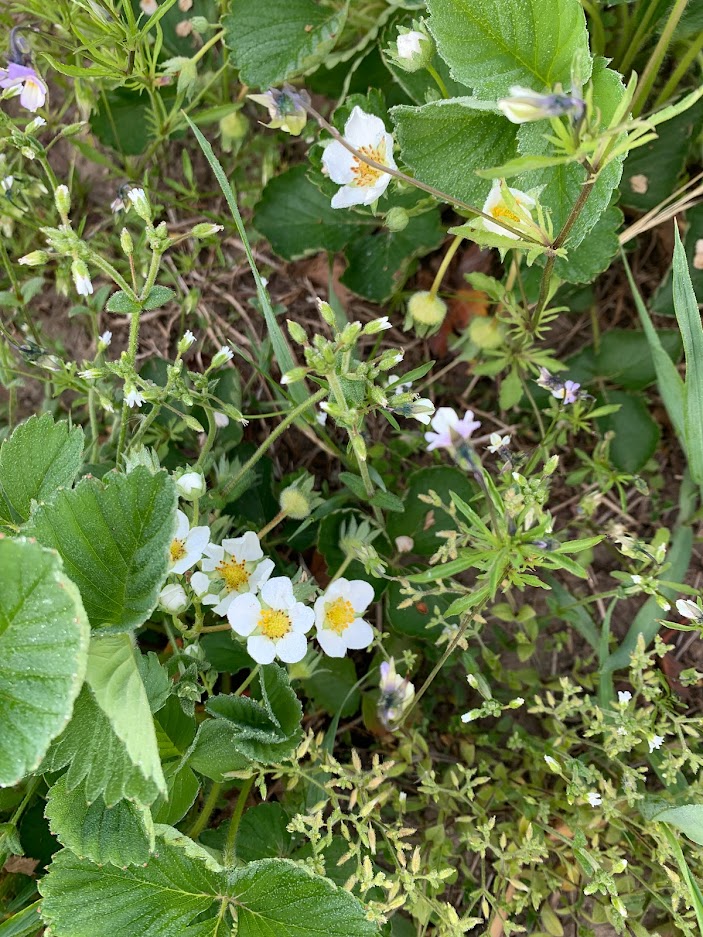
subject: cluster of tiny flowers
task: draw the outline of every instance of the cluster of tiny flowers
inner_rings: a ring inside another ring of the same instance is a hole
[[[200,605],[210,607],[214,613],[227,619],[234,633],[246,640],[248,653],[258,664],[268,664],[277,658],[286,664],[298,663],[307,653],[307,633],[315,624],[317,640],[324,653],[331,657],[344,657],[348,650],[368,648],[374,639],[374,630],[362,616],[374,599],[374,590],[370,584],[362,580],[335,579],[311,607],[295,599],[293,580],[284,576],[273,576],[274,562],[263,553],[258,536],[254,531],[247,531],[241,537],[223,539],[221,544],[212,543],[209,526],[191,526],[185,513],[179,509],[175,534],[170,546],[170,573],[178,578],[165,586],[160,595],[160,604],[165,611],[177,616],[190,605],[189,592]],[[205,481],[198,472],[185,472],[176,482],[179,495],[186,500],[195,500],[205,492]]]
[[[563,382],[553,376],[546,368],[542,367],[536,381],[537,385],[549,391],[553,397],[562,401],[565,405],[572,404],[585,395],[580,389],[580,383],[569,380]]]

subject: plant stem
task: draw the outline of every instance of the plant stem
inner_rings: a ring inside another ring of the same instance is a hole
[[[639,116],[645,104],[671,42],[675,30],[689,0],[676,0],[655,48],[640,79],[632,104],[632,114],[635,118]]]
[[[641,49],[647,37],[650,20],[656,10],[656,2],[650,2],[643,15],[633,35],[629,38],[626,50],[618,66],[619,70],[624,73],[628,71],[633,61],[637,54]]]
[[[196,839],[204,831],[217,804],[222,788],[222,784],[215,782],[210,789],[201,809],[193,824],[188,831],[188,836],[192,839]]]
[[[246,803],[248,796],[254,781],[253,776],[244,782],[240,790],[232,817],[230,821],[226,842],[223,853],[223,866],[226,868],[233,868],[235,857],[235,843],[239,825]]]
[[[287,512],[284,510],[280,510],[271,521],[270,521],[259,531],[257,536],[260,540],[281,522],[287,516]]]
[[[128,363],[134,369],[136,361],[141,312],[141,308],[140,310],[132,314],[130,327],[127,356]],[[116,465],[119,467],[120,460],[123,453],[126,440],[127,426],[130,408],[126,402],[123,402],[121,418],[120,429],[116,458]]]
[[[443,98],[449,98],[450,96],[443,80],[437,70],[432,64],[427,64],[426,69],[435,82]]]
[[[235,691],[234,696],[241,696],[251,683],[258,674],[260,670],[260,665],[256,665],[245,679]]]
[[[194,470],[200,470],[208,453],[212,447],[214,443],[217,430],[217,426],[212,409],[207,409],[206,413],[208,422],[208,430],[207,435],[197,461],[195,462]]]
[[[270,434],[246,463],[226,484],[220,492],[225,497],[256,463],[261,457],[290,424],[296,420],[305,410],[313,406],[327,395],[328,391],[324,388],[302,402],[291,410],[285,418]]]
[[[702,31],[690,46],[679,62],[674,71],[657,97],[653,107],[655,111],[662,107],[667,100],[672,97],[692,63],[699,54],[703,48],[703,31]]]
[[[444,276],[460,244],[463,239],[463,235],[456,235],[446,252],[435,277],[430,290],[430,295],[434,298],[438,291]]]

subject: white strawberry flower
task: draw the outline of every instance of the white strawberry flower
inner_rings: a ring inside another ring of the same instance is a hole
[[[258,664],[269,664],[277,657],[285,663],[296,663],[303,659],[307,651],[307,634],[315,620],[313,610],[295,599],[291,580],[286,577],[275,577],[262,584],[260,595],[246,593],[235,596],[228,607],[227,616],[233,630],[239,635],[247,638],[247,651]]]
[[[256,533],[248,530],[242,537],[223,540],[221,545],[211,544],[204,550],[206,556],[201,565],[203,571],[209,574],[212,591],[205,595],[202,601],[207,605],[213,605],[215,613],[223,616],[227,614],[229,606],[238,595],[257,592],[269,578],[274,568],[274,562],[269,558],[265,558]]]
[[[210,530],[208,526],[201,526],[190,528],[189,520],[185,513],[177,510],[177,524],[174,538],[170,546],[170,573],[182,574],[202,559],[204,551],[210,539]]]
[[[332,181],[342,186],[332,199],[331,208],[342,208],[360,204],[369,205],[376,201],[387,189],[391,176],[379,169],[372,167],[360,160],[335,139],[325,149],[322,159],[323,166]],[[357,150],[376,162],[395,170],[396,166],[393,156],[393,139],[380,118],[366,113],[356,105],[344,127],[344,139]]]
[[[326,654],[331,657],[344,657],[349,649],[363,649],[371,644],[374,634],[372,627],[360,617],[374,599],[374,588],[365,581],[340,578],[330,584],[325,593],[316,600],[314,607],[318,641]]]
[[[525,218],[520,216],[506,203],[505,194],[501,180],[495,179],[489,194],[483,207],[483,212],[499,221],[518,229],[525,225]],[[531,220],[532,216],[530,210],[536,203],[533,198],[520,190],[506,187],[527,220]],[[485,229],[511,239],[518,239],[518,234],[513,233],[500,225],[483,218]]]

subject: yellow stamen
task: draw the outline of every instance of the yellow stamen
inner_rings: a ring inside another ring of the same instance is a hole
[[[172,563],[176,563],[186,555],[186,551],[184,541],[179,539],[174,539],[170,546],[170,557]]]
[[[350,167],[355,177],[352,185],[363,187],[372,187],[384,173],[380,170],[369,165],[356,158]],[[385,164],[386,156],[386,146],[384,139],[375,147],[367,145],[356,148],[366,157],[377,162]]]
[[[292,627],[290,616],[283,611],[271,609],[261,611],[258,621],[258,627],[265,636],[271,639],[279,639],[285,636],[291,631]]]
[[[249,572],[247,571],[245,562],[238,562],[233,558],[228,561],[221,562],[217,567],[223,579],[228,592],[239,592],[243,591],[248,587],[249,581]]]
[[[494,218],[504,220],[520,223],[520,217],[503,203],[499,203],[493,208],[490,211]]]
[[[356,615],[351,602],[341,597],[325,605],[325,626],[339,635],[343,633],[355,619]]]

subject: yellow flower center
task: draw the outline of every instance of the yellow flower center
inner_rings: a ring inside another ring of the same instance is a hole
[[[352,185],[363,187],[372,187],[384,173],[380,170],[368,165],[360,160],[356,159],[352,164],[351,168],[355,178]],[[382,140],[376,147],[367,145],[356,148],[366,157],[376,162],[385,164],[386,158],[386,145],[385,140]]]
[[[185,556],[186,552],[184,540],[174,539],[170,546],[170,557],[172,563],[176,563]]]
[[[504,220],[520,223],[520,217],[503,203],[498,203],[490,212],[495,219]]]
[[[354,620],[356,616],[353,608],[351,602],[341,597],[326,605],[325,610],[325,626],[340,636]]]
[[[246,568],[245,562],[238,562],[233,558],[229,560],[221,562],[217,567],[223,579],[228,592],[240,592],[247,588],[249,583],[249,574]]]
[[[283,611],[271,609],[261,611],[258,621],[258,626],[261,632],[267,637],[271,639],[279,639],[285,636],[291,631],[292,625],[290,616]]]

